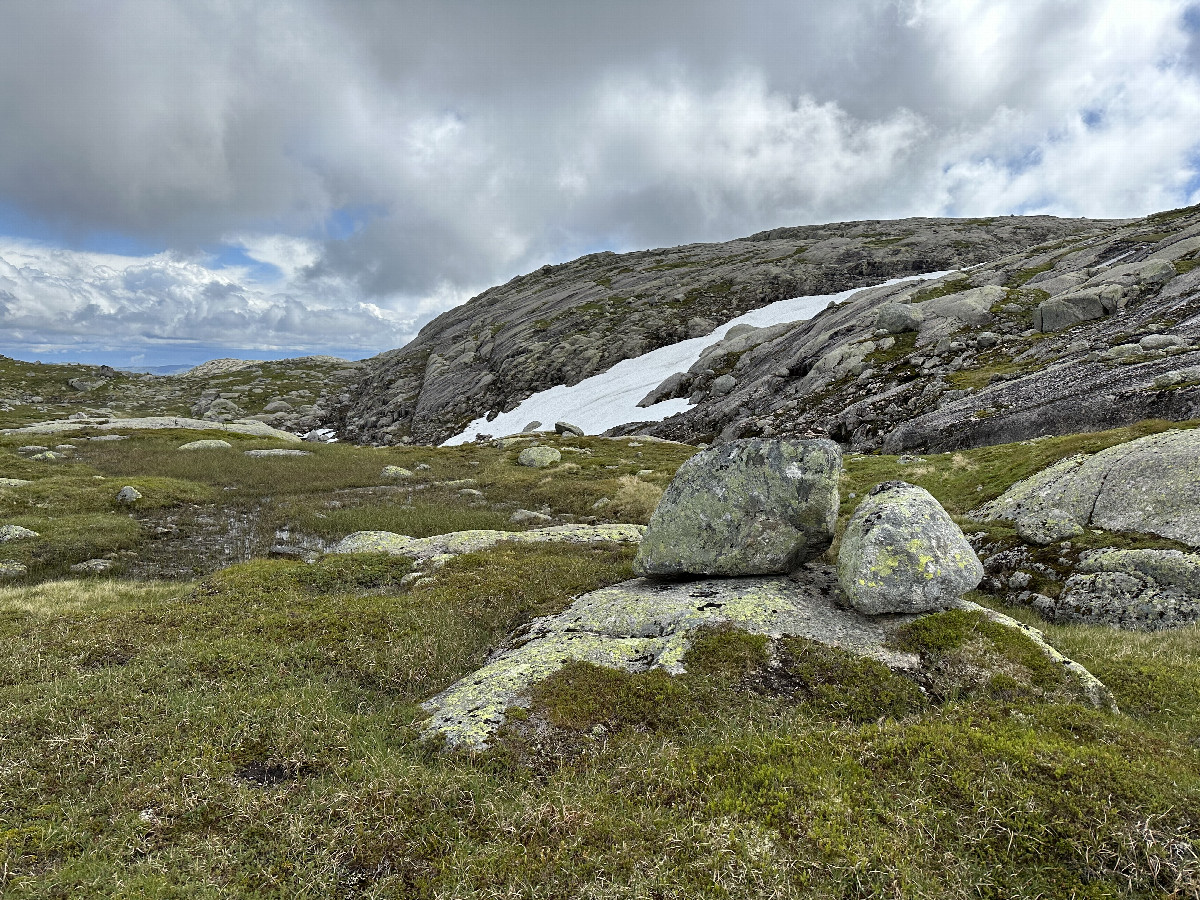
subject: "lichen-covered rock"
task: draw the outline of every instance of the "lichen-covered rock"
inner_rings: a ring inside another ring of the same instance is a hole
[[[517,463],[522,466],[533,468],[544,468],[561,462],[561,453],[557,448],[541,445],[524,448],[518,456]]]
[[[571,661],[583,661],[632,672],[658,668],[675,675],[684,672],[684,659],[698,629],[722,625],[769,637],[797,636],[883,663],[893,670],[914,673],[923,665],[919,655],[894,648],[895,632],[917,619],[917,615],[867,616],[839,604],[836,580],[831,567],[819,565],[806,569],[799,579],[779,577],[720,579],[668,582],[637,579],[584,594],[560,614],[539,618],[512,635],[505,650],[493,656],[486,665],[422,704],[431,715],[425,724],[427,731],[444,735],[449,745],[484,748],[503,721],[507,709],[529,705],[529,687]],[[1077,679],[1087,698],[1097,706],[1114,709],[1110,693],[1088,671],[1048,646],[1039,632],[970,602],[960,601],[956,607],[981,614],[1004,627],[1018,629],[1033,641],[1038,650]]]
[[[0,560],[0,578],[8,578],[19,577],[27,574],[27,566],[21,563],[10,560]]]
[[[524,509],[517,509],[509,518],[509,522],[513,524],[545,524],[552,521],[552,517],[543,513]]]
[[[0,478],[0,487],[20,487],[33,483],[30,480],[14,478]]]
[[[271,448],[273,449],[260,449],[244,451],[244,455],[254,458],[281,457],[290,457],[311,456],[312,452],[295,449]]]
[[[1189,624],[1200,620],[1200,555],[1171,550],[1108,550],[1085,553],[1080,561],[1077,572],[1068,579],[1059,598],[1039,597],[1033,605],[1044,615],[1053,621],[1112,625],[1131,630],[1155,630]]]
[[[394,465],[386,465],[381,469],[380,477],[387,479],[395,479],[408,478],[413,476],[413,472],[406,468]]]
[[[654,576],[709,575],[729,576],[787,574],[824,551],[832,542],[838,506],[838,482],[842,463],[840,449],[831,440],[777,440],[755,438],[735,441],[699,452],[682,465],[670,483],[652,516],[634,564],[635,573]]]
[[[634,524],[609,524],[605,525],[564,525],[519,532],[488,530],[469,530],[422,538],[416,538],[385,531],[362,531],[351,534],[338,543],[329,553],[335,554],[366,553],[386,553],[424,560],[484,550],[503,542],[528,543],[557,542],[578,543],[600,543],[604,542],[633,543],[640,541],[646,527]]]
[[[1019,537],[1026,542],[1042,546],[1075,537],[1083,533],[1084,529],[1072,515],[1057,508],[1050,508],[1037,518],[1023,518],[1016,521],[1015,529]]]
[[[832,574],[823,570],[801,584],[783,577],[730,579],[664,583],[638,579],[584,594],[560,614],[536,620],[514,636],[513,646],[479,669],[422,705],[432,714],[425,728],[443,734],[451,745],[483,748],[503,721],[506,708],[528,704],[527,688],[571,661],[584,661],[628,671],[643,671],[656,666],[674,674],[684,671],[682,661],[697,629],[726,623],[751,633],[771,635],[796,634],[873,658],[897,668],[912,668],[919,662],[915,656],[888,648],[888,629],[883,624],[839,607],[832,599],[834,590]]]
[[[970,513],[976,520],[1008,520],[1029,531],[1053,520],[1073,520],[1079,527],[1088,525],[1112,531],[1148,533],[1177,540],[1194,547],[1200,545],[1200,431],[1178,429],[1117,445],[1090,456],[1069,457],[1010,487],[1004,494]]]
[[[142,498],[143,495],[134,487],[126,485],[116,494],[116,502],[124,504],[131,504]]]
[[[39,537],[39,533],[25,527],[13,524],[0,525],[0,542],[5,542],[15,540],[34,538]]]
[[[229,442],[218,439],[202,439],[200,440],[192,441],[179,446],[177,450],[186,451],[206,450],[215,449],[230,449],[232,446]]]
[[[100,558],[94,558],[69,566],[70,571],[79,574],[98,574],[107,571],[112,568],[114,564],[112,560]]]
[[[879,484],[858,507],[846,527],[838,557],[838,579],[851,607],[866,614],[915,613],[949,608],[960,600],[963,594],[977,586],[983,577],[983,567],[967,540],[937,501],[924,489],[902,482],[895,481]]]

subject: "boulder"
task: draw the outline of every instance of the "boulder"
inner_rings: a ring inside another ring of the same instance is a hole
[[[983,568],[973,549],[940,504],[926,490],[904,482],[892,481],[879,484],[858,507],[846,527],[837,561],[838,579],[850,607],[867,614],[918,613],[950,608],[983,579]]]
[[[203,439],[192,441],[179,446],[177,450],[186,451],[217,449],[230,449],[232,446],[229,442],[218,439]]]
[[[525,433],[533,432],[542,427],[542,423],[538,420],[532,420],[523,427],[522,432]]]
[[[732,375],[724,374],[714,379],[710,386],[711,393],[715,396],[723,396],[729,394],[735,389],[737,384],[736,380]]]
[[[552,521],[552,517],[543,513],[522,509],[517,509],[509,518],[510,524],[546,524]]]
[[[989,285],[946,295],[921,302],[917,305],[926,320],[933,318],[951,318],[971,325],[980,326],[989,324],[992,320],[991,307],[1005,298],[1005,290],[995,285]]]
[[[1099,289],[1080,291],[1045,300],[1033,312],[1033,326],[1037,331],[1045,333],[1061,330],[1076,324],[1101,318],[1116,311],[1119,294],[1115,291],[1105,292]]]
[[[561,461],[561,454],[558,449],[541,445],[526,448],[521,451],[517,460],[518,465],[534,468],[543,468],[557,464]]]
[[[1015,524],[1015,529],[1019,537],[1028,543],[1044,546],[1075,537],[1083,533],[1084,529],[1071,514],[1056,508],[1050,508],[1035,519],[1020,519]]]
[[[262,408],[265,413],[270,413],[289,412],[293,410],[292,404],[282,399],[273,399]]]
[[[581,437],[585,435],[584,429],[567,422],[559,421],[554,424],[555,432],[560,435],[569,434]]]
[[[1148,533],[1176,540],[1193,547],[1200,546],[1200,432],[1192,430],[1173,430],[1111,447],[1093,455],[1069,457],[1014,485],[1000,497],[972,511],[971,516],[978,521],[996,520],[1011,521],[1029,534],[1058,522],[1053,528],[1069,528],[1068,519],[1082,527],[1091,526],[1111,531]]]
[[[116,496],[116,501],[123,504],[131,504],[142,498],[143,495],[135,488],[127,485],[122,488]]]
[[[19,577],[27,574],[27,566],[18,562],[10,560],[0,561],[0,578],[6,578]]]
[[[687,373],[677,372],[668,377],[638,402],[637,407],[642,408],[652,406],[660,402],[677,397],[687,377]]]
[[[634,563],[635,573],[654,576],[712,575],[723,576],[788,574],[826,549],[832,542],[838,507],[838,482],[842,464],[840,448],[830,440],[789,440],[753,438],[734,441],[699,452],[680,467],[654,512]]]
[[[919,331],[924,316],[919,307],[910,304],[892,303],[886,303],[877,310],[875,322],[876,326],[892,334]]]
[[[1067,581],[1059,598],[1038,597],[1033,604],[1043,615],[1054,621],[1111,625],[1132,630],[1155,630],[1189,624],[1200,620],[1200,555],[1171,550],[1095,550],[1082,556],[1076,572]]]
[[[111,560],[100,558],[94,558],[69,566],[70,571],[79,574],[98,574],[111,569],[114,564]]]
[[[13,524],[0,525],[0,542],[5,542],[14,540],[34,538],[39,537],[39,533],[25,527]]]

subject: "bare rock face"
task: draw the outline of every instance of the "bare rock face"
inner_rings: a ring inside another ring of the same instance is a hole
[[[879,484],[858,507],[846,527],[838,557],[838,579],[850,607],[869,615],[928,612],[952,607],[983,579],[983,566],[962,533],[934,497],[923,489],[903,482],[893,481]]]
[[[721,244],[701,244],[623,254],[597,253],[557,266],[548,266],[487,291],[428,324],[411,344],[367,361],[359,386],[349,391],[337,414],[342,435],[355,441],[377,443],[440,443],[479,416],[512,409],[529,395],[558,384],[573,385],[618,363],[662,346],[708,333],[720,323],[784,298],[835,292],[922,272],[957,269],[1102,227],[1102,223],[1041,217],[1005,217],[988,220],[913,219],[780,228]],[[735,373],[738,385],[728,393],[712,392],[709,401],[723,410],[759,386]]]
[[[1146,437],[1111,447],[1091,456],[1071,456],[1010,487],[1002,496],[971,512],[980,521],[995,519],[1014,522],[1019,532],[1030,535],[1035,543],[1047,544],[1080,533],[1083,527],[1092,526],[1115,532],[1140,532],[1176,540],[1194,547],[1200,545],[1200,431],[1180,430]]]
[[[788,574],[828,548],[833,539],[838,506],[838,482],[842,466],[841,451],[828,440],[803,441],[750,439],[722,445],[694,455],[677,472],[653,514],[633,566],[637,574],[672,578],[686,575],[729,576]]]

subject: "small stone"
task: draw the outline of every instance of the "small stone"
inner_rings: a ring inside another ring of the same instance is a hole
[[[414,473],[410,470],[406,468],[394,465],[385,465],[381,471],[380,477],[387,479],[395,479],[412,477]]]
[[[543,446],[534,446],[523,449],[519,455],[517,461],[518,465],[534,468],[544,468],[561,462],[561,452],[553,447]]]
[[[232,446],[229,442],[218,439],[203,439],[186,443],[178,447],[177,450],[186,451],[216,449],[230,449]]]
[[[0,542],[5,542],[14,540],[34,538],[39,537],[39,533],[25,527],[13,524],[0,525]]]
[[[113,564],[111,560],[100,558],[94,558],[73,565],[69,567],[71,572],[82,574],[98,574],[106,571],[112,568]]]
[[[539,512],[532,511],[524,509],[518,509],[510,516],[508,521],[512,524],[546,524],[552,521],[552,517]]]
[[[120,490],[116,496],[117,502],[125,504],[131,504],[142,498],[142,494],[137,489],[132,486],[125,486]]]

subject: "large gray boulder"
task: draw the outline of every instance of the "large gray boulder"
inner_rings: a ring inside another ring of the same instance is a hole
[[[698,453],[680,467],[653,514],[633,567],[641,575],[673,577],[690,575],[725,576],[788,574],[829,547],[833,538],[838,506],[838,482],[842,465],[841,450],[830,440],[787,440],[754,438],[734,441]]]
[[[877,310],[875,323],[877,328],[883,329],[892,334],[919,331],[924,317],[923,312],[915,305],[892,302],[883,305]]]
[[[1107,550],[1084,553],[1076,573],[1069,578],[1059,598],[1039,597],[1033,603],[1042,614],[1054,621],[1112,625],[1131,630],[1153,630],[1189,624],[1200,620],[1200,555],[1171,550]]]
[[[1174,430],[1117,445],[1090,456],[1069,457],[1010,487],[1002,496],[971,512],[974,519],[1013,521],[1024,534],[1036,535],[1039,530],[1069,536],[1073,527],[1091,526],[1117,532],[1140,532],[1170,538],[1192,546],[1200,546],[1200,431]]]
[[[541,445],[524,448],[518,456],[517,461],[518,465],[533,468],[545,468],[561,462],[561,453],[557,448]]]
[[[962,533],[934,497],[925,490],[905,482],[893,481],[879,484],[858,507],[846,527],[837,561],[838,579],[850,607],[867,614],[918,613],[950,608],[983,579],[983,566]]]

